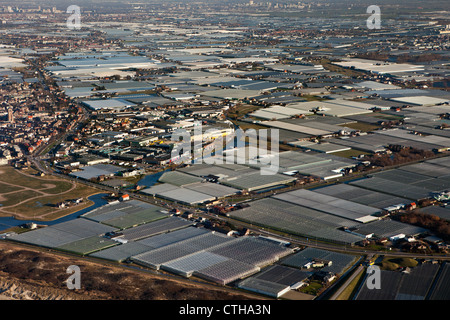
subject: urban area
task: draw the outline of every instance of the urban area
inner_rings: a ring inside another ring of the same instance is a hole
[[[207,1],[10,1],[0,0],[0,296],[2,300],[102,299],[123,300],[195,300],[199,299],[300,300],[450,300],[450,6],[448,1],[407,2],[383,0],[372,10],[370,1],[263,0]],[[80,288],[70,288],[66,269],[70,264],[81,267]],[[262,174],[266,164],[276,165],[276,173]]]

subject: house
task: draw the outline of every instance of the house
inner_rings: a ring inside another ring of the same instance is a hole
[[[311,266],[314,268],[322,268],[326,266],[330,266],[332,265],[332,261],[328,260],[320,259],[314,259]]]
[[[395,241],[402,239],[403,239],[407,236],[405,234],[399,233],[401,234],[394,235],[389,238],[389,240],[394,242]]]
[[[183,218],[188,219],[192,219],[193,217],[193,213],[189,211],[187,211],[182,214],[182,216]],[[172,213],[176,215],[179,215],[180,213],[181,212],[177,209],[172,209],[171,212]]]
[[[327,260],[315,258],[303,265],[303,268],[307,269],[314,268],[322,268],[326,266],[330,266],[332,265],[332,261],[331,260]]]
[[[25,227],[32,230],[37,228],[38,227],[36,223],[30,222],[31,223],[27,223],[26,222]]]
[[[324,282],[329,282],[333,281],[336,277],[334,273],[330,272],[322,271],[318,271],[320,272],[316,272],[313,276],[314,279]]]
[[[72,200],[75,204],[79,204],[83,202],[83,198],[81,197],[79,198],[77,198]]]
[[[145,174],[145,169],[128,169],[130,170],[123,171],[118,174],[122,176],[125,177],[131,177],[139,175]]]
[[[130,196],[127,194],[122,194],[124,195],[120,196],[120,201],[125,201],[130,200]]]
[[[404,208],[407,210],[413,210],[417,208],[417,204],[414,202],[413,202],[409,204]]]

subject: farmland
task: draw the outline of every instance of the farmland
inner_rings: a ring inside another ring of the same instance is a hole
[[[58,203],[69,199],[78,198],[85,198],[98,192],[96,189],[82,185],[47,176],[37,176],[35,171],[31,169],[25,170],[19,170],[9,166],[2,166],[0,170],[0,216],[14,216],[18,218],[26,219],[32,217],[36,219],[52,219],[69,214],[86,207],[92,203],[87,201],[82,204],[75,207],[60,209],[56,208]]]

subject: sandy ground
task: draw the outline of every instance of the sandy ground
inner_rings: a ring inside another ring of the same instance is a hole
[[[142,272],[112,264],[97,262],[79,257],[61,254],[43,249],[20,245],[0,240],[0,296],[20,300],[142,300],[245,300],[250,299],[254,300],[267,299],[262,297],[234,290],[231,288],[204,283],[194,282],[190,280],[152,272]],[[78,265],[81,270],[81,290],[68,290],[66,282],[69,276],[66,272],[67,267],[71,265]]]

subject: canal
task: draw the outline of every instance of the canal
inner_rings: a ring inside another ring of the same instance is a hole
[[[12,227],[19,226],[23,224],[30,223],[35,222],[33,223],[39,224],[52,225],[72,220],[79,217],[79,216],[104,205],[108,203],[104,198],[108,194],[104,193],[96,194],[87,198],[94,203],[92,205],[84,209],[80,210],[68,215],[54,220],[48,221],[21,220],[19,220],[13,217],[0,217],[0,231],[8,229]]]

